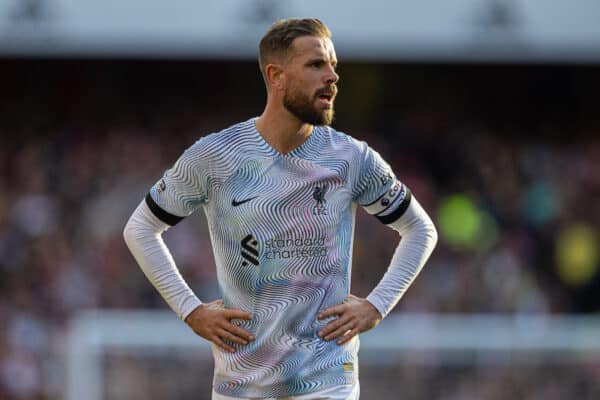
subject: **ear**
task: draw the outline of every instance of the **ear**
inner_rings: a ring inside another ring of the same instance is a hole
[[[265,74],[270,87],[276,90],[285,90],[285,73],[281,64],[267,64],[265,68]]]

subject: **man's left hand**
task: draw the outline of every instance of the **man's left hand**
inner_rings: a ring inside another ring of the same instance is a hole
[[[378,310],[368,300],[350,294],[344,303],[327,308],[318,315],[318,319],[322,319],[333,316],[337,316],[338,318],[330,322],[319,332],[319,336],[328,341],[338,338],[337,344],[340,345],[346,343],[356,335],[365,331],[369,330],[378,325],[382,318]]]

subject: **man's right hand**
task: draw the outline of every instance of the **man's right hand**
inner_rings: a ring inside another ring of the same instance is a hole
[[[190,326],[195,333],[204,338],[214,343],[221,348],[229,352],[235,352],[234,348],[226,343],[225,340],[243,345],[247,344],[255,339],[254,336],[245,330],[231,323],[231,319],[241,319],[250,320],[252,317],[251,313],[238,309],[229,309],[225,308],[221,299],[209,303],[205,303],[199,306],[195,309],[185,318],[185,322]]]

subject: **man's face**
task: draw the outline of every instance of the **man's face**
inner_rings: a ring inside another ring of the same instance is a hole
[[[333,103],[337,92],[336,83],[339,77],[335,70],[337,60],[332,41],[328,38],[322,38],[311,36],[303,36],[295,39],[290,50],[290,57],[285,67],[286,84],[283,102],[287,110],[303,122],[315,125],[328,125],[332,123],[334,115]]]

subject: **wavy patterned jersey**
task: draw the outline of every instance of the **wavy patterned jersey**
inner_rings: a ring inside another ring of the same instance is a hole
[[[251,312],[253,317],[251,321],[233,320],[237,324],[255,335],[256,340],[245,346],[229,343],[236,348],[236,353],[228,353],[213,345],[215,364],[214,389],[219,393],[234,397],[278,397],[304,394],[336,385],[352,384],[357,378],[357,356],[359,341],[357,337],[344,345],[323,341],[316,333],[331,320],[317,321],[317,314],[327,307],[342,303],[349,294],[350,284],[355,204],[365,205],[367,211],[383,220],[395,219],[398,207],[409,193],[395,178],[388,164],[366,144],[328,127],[315,127],[312,134],[302,145],[286,155],[280,154],[264,141],[251,119],[202,138],[184,152],[176,163],[150,191],[147,202],[157,217],[172,225],[202,206],[207,216],[216,262],[219,288],[225,306],[238,308]]]

